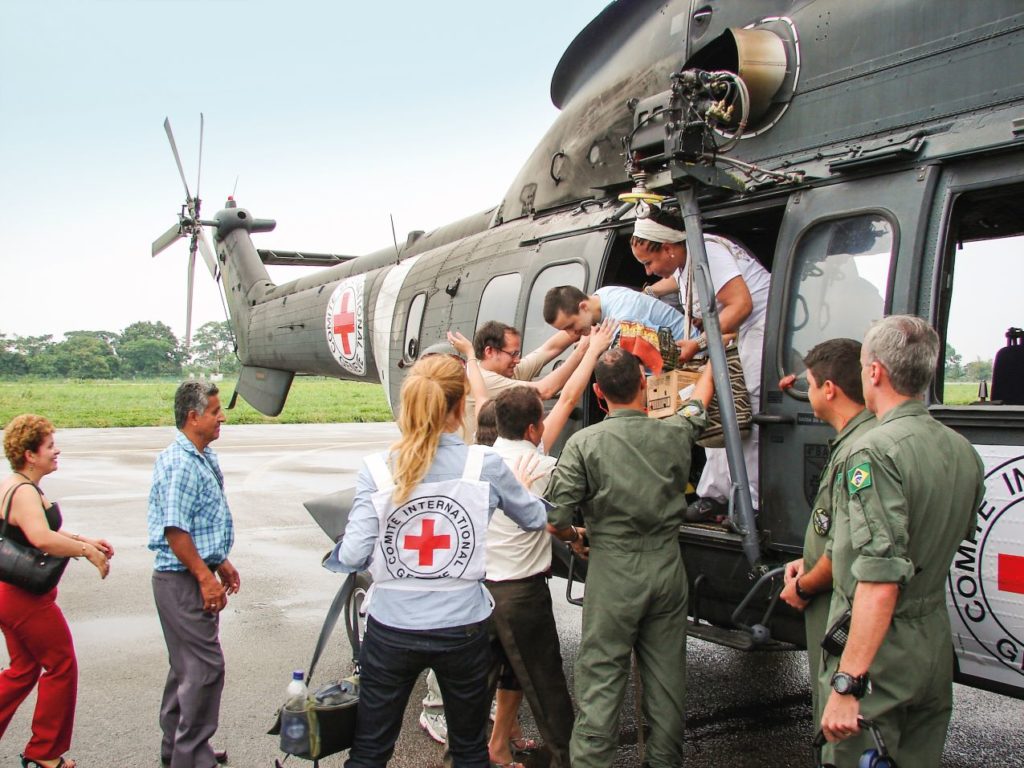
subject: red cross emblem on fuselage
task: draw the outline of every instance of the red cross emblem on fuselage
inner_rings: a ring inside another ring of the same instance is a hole
[[[355,317],[354,313],[349,306],[352,295],[351,291],[347,290],[342,293],[341,305],[339,313],[334,316],[333,332],[341,338],[343,352],[346,357],[350,357],[352,354],[350,339],[355,330]]]
[[[419,555],[418,566],[434,566],[434,550],[451,548],[451,538],[448,534],[440,535],[435,535],[434,530],[435,520],[428,518],[422,521],[421,535],[406,535],[403,542],[403,548],[409,550],[418,550]]]

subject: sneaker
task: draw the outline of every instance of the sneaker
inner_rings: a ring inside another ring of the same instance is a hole
[[[445,715],[443,711],[434,712],[422,711],[419,718],[419,724],[433,740],[441,744],[445,744],[447,737],[447,725]]]
[[[727,516],[728,512],[728,508],[726,504],[716,499],[708,497],[698,499],[688,506],[684,514],[685,521],[690,523],[709,522],[716,522],[719,517]]]

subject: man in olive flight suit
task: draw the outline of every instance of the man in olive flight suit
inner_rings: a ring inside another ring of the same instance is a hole
[[[833,747],[824,755],[841,768],[856,766],[861,753],[874,745],[869,735],[858,727],[858,715],[878,724],[892,756],[903,767],[939,766],[952,706],[953,647],[945,599],[945,581],[954,554],[962,539],[973,534],[984,491],[982,461],[966,439],[931,418],[922,400],[939,360],[939,338],[933,329],[919,317],[890,316],[874,324],[865,337],[861,354],[863,390],[867,407],[878,416],[878,425],[854,444],[846,463],[845,503],[836,504],[832,553],[834,588],[829,617],[829,627],[852,606],[849,638],[840,656],[827,658],[819,678],[819,695],[826,699],[821,728]]]
[[[805,358],[809,402],[815,415],[835,428],[837,434],[829,443],[829,459],[822,471],[806,532],[802,559],[795,559],[787,565],[781,598],[794,608],[804,613],[808,663],[810,674],[814,732],[819,729],[824,701],[818,694],[817,683],[821,657],[820,643],[826,629],[832,589],[832,567],[831,552],[834,497],[839,498],[846,491],[845,464],[851,446],[876,424],[874,414],[865,409],[860,372],[861,343],[850,339],[832,339],[814,346]],[[788,376],[779,383],[782,388],[793,386],[796,376]]]
[[[635,649],[643,691],[643,708],[650,725],[646,757],[650,768],[677,768],[682,760],[684,709],[687,581],[678,541],[678,532],[686,506],[684,491],[689,473],[691,448],[705,425],[705,408],[713,393],[709,367],[696,385],[693,397],[675,414],[659,421],[646,416],[646,383],[638,358],[618,347],[604,354],[596,366],[595,395],[607,401],[609,417],[573,435],[563,449],[548,488],[549,521],[558,537],[570,541],[581,555],[583,530],[571,526],[574,510],[581,507],[589,540],[589,561],[581,640],[575,668],[576,701],[580,704],[569,747],[573,768],[610,767],[618,745],[618,720],[628,677],[631,653]]]

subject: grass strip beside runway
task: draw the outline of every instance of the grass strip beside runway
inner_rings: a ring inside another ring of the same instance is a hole
[[[125,380],[82,380],[16,379],[0,381],[0,425],[6,424],[14,415],[26,412],[38,413],[50,419],[58,428],[160,426],[173,425],[173,398],[179,379]],[[265,417],[239,398],[235,409],[226,413],[231,424],[385,422],[393,419],[380,385],[336,380],[322,377],[296,377],[281,415],[275,418]],[[222,403],[226,406],[234,390],[235,380],[226,380],[218,383]]]

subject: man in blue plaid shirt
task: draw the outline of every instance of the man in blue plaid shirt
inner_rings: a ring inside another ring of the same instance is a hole
[[[233,522],[223,488],[223,475],[210,444],[219,437],[220,426],[225,420],[216,385],[188,380],[179,386],[175,396],[176,439],[157,457],[148,508],[148,547],[156,553],[153,580],[154,596],[168,651],[170,664],[160,712],[162,764],[175,768],[210,768],[227,761],[227,753],[214,750],[209,742],[217,728],[224,675],[224,660],[219,640],[219,612],[226,606],[228,595],[238,593],[240,576],[227,558],[234,540]]]

